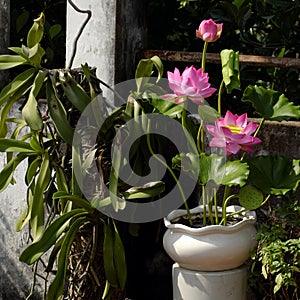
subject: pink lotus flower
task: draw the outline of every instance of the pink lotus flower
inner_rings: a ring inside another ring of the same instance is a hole
[[[200,68],[197,70],[194,66],[186,67],[181,76],[179,69],[175,68],[174,73],[170,72],[167,72],[169,83],[169,87],[173,90],[174,94],[167,94],[161,97],[166,98],[175,98],[175,103],[180,104],[186,101],[188,98],[195,103],[199,105],[203,104],[203,99],[209,97],[217,90],[214,88],[210,88],[208,73],[203,73],[203,70]]]
[[[222,29],[223,23],[217,24],[211,19],[207,20],[204,20],[201,22],[198,30],[196,30],[196,36],[202,39],[203,41],[208,42],[214,42],[221,37]]]
[[[206,127],[208,131],[213,137],[209,144],[211,146],[220,147],[226,149],[226,154],[228,155],[237,153],[241,150],[248,152],[252,152],[254,150],[250,147],[262,142],[259,138],[251,136],[255,131],[257,129],[258,125],[251,122],[247,124],[248,121],[246,113],[239,116],[237,114],[233,114],[229,111],[227,111],[225,117],[220,118],[215,121],[215,125],[207,125]]]

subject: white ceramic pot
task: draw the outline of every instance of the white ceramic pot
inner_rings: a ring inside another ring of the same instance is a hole
[[[224,226],[220,225],[211,225],[200,228],[193,228],[177,223],[172,224],[171,221],[181,216],[186,214],[186,210],[175,210],[168,215],[164,220],[167,230],[164,235],[163,242],[164,248],[167,253],[180,267],[192,270],[207,271],[216,271],[233,269],[242,265],[249,257],[251,252],[256,245],[256,230],[254,225],[256,221],[256,215],[254,211],[243,212],[243,219],[237,223],[233,225]],[[227,213],[239,211],[242,207],[236,205],[227,207]],[[190,210],[192,214],[201,213],[203,210],[203,205]]]

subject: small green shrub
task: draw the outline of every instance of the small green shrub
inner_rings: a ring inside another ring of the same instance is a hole
[[[253,257],[254,262],[252,266],[252,274],[250,280],[250,285],[259,299],[277,299],[298,300],[300,289],[300,212],[299,201],[293,200],[284,202],[277,208],[274,211],[260,227],[258,233],[258,246],[256,252]]]

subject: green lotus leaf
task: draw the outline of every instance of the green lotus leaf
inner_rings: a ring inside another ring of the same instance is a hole
[[[296,172],[293,163],[283,156],[278,155],[276,156],[260,156],[249,160],[248,162],[250,169],[250,173],[249,178],[252,183],[266,194],[283,195],[292,190],[296,189],[299,183],[300,179],[300,174]]]
[[[257,113],[262,117],[267,120],[279,121],[288,120],[292,118],[300,119],[300,106],[295,105],[287,99],[285,95],[271,89],[265,89],[264,87],[254,86],[248,86],[245,90],[241,101],[247,102],[251,102]]]
[[[249,210],[253,210],[258,208],[263,204],[264,200],[264,196],[262,192],[253,186],[249,185],[245,185],[247,186],[242,187],[238,195],[240,205],[244,207],[245,209]]]

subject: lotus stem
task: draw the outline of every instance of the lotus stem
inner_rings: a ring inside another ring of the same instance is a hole
[[[227,217],[226,208],[227,206],[229,201],[234,198],[238,197],[238,195],[236,194],[232,194],[234,195],[229,195],[231,196],[227,197],[222,206],[222,217],[223,217],[222,221],[224,224],[225,227],[227,224]]]
[[[202,186],[202,191],[203,207],[203,226],[206,226],[207,222],[206,215],[206,202],[205,193],[205,189],[203,185]]]
[[[151,124],[149,119],[148,124],[147,133],[148,131],[147,138],[147,145],[150,152],[152,156],[166,168],[169,172],[175,181],[177,185],[184,204],[185,208],[186,209],[189,222],[190,225],[194,225],[193,224],[190,211],[186,201],[186,198],[183,190],[181,185],[178,180],[175,174],[168,164],[163,161],[159,156],[155,154],[151,145],[150,136],[149,131],[150,133],[150,126]]]
[[[224,84],[224,80],[222,80],[222,81],[219,88],[218,97],[218,111],[221,116],[221,101],[222,91]]]
[[[202,62],[201,66],[204,74],[205,68],[206,54],[207,50],[208,42],[205,42],[203,48],[202,58]]]
[[[213,188],[214,205],[215,209],[215,223],[217,224],[219,223],[218,212],[217,206],[218,208],[217,199],[217,193],[216,188]]]

